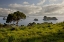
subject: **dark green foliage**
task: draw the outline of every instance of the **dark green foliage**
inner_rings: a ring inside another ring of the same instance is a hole
[[[33,23],[29,23],[28,26],[32,26],[36,24],[34,21]]]
[[[18,11],[13,13],[12,13],[8,15],[6,22],[7,23],[11,23],[13,20],[13,24],[16,20],[17,21],[16,25],[17,23],[17,26],[20,19],[25,19],[26,17],[27,16],[23,13]]]
[[[64,30],[64,27],[63,28]]]
[[[23,25],[22,25],[20,26],[25,26]]]
[[[11,23],[13,19],[13,14],[9,14],[7,18],[6,23]]]
[[[9,29],[12,31],[16,29],[14,28]]]
[[[3,27],[11,27],[11,25],[4,23]]]
[[[9,42],[13,42],[15,40],[14,36],[10,36],[8,40]]]

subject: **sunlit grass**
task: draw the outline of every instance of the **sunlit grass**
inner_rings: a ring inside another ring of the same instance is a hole
[[[37,24],[30,26],[22,26],[18,27],[20,26],[10,27],[1,27],[0,30],[0,42],[64,42],[64,37],[63,39],[64,35],[64,22],[60,22],[62,23],[53,24],[49,23]]]

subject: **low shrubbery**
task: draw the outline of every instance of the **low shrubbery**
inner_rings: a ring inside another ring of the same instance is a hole
[[[12,27],[14,26],[9,27],[6,25],[5,27],[1,27],[4,25],[0,24],[1,29],[0,27],[0,42],[64,42],[64,22],[60,22],[62,23],[55,23],[57,24],[49,23],[43,23],[39,24],[38,22],[38,24],[34,23],[31,24],[33,25],[23,26],[16,26]]]

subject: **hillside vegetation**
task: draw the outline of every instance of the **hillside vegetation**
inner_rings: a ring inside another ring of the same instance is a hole
[[[43,23],[39,24],[40,23],[37,24],[33,23],[35,24],[28,26],[30,25],[26,26],[14,26],[14,27],[10,25],[6,25],[0,24],[0,42],[64,42],[64,22],[54,24],[52,23],[48,23],[47,22]]]

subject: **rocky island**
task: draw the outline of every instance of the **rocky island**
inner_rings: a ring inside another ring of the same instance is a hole
[[[50,17],[44,16],[44,19],[42,20],[59,20],[55,17]]]
[[[38,21],[39,20],[35,18],[34,21]]]
[[[3,20],[6,20],[5,16],[4,18],[3,16]]]

